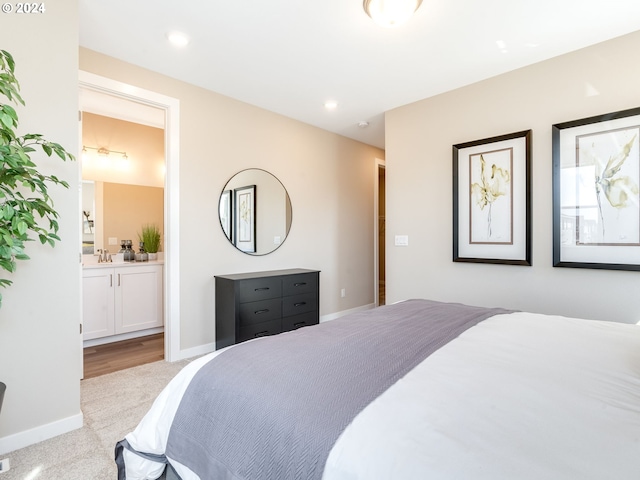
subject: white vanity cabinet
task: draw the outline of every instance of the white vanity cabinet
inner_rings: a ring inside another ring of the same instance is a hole
[[[134,332],[163,326],[163,264],[145,262],[138,264],[100,264],[83,267],[83,340],[89,340]]]

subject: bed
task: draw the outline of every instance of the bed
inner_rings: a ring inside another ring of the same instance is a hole
[[[333,480],[419,479],[640,479],[640,325],[579,319],[416,299],[349,315],[318,325],[235,345],[194,360],[169,383],[137,427],[115,446],[120,480],[156,479],[166,470],[180,479],[310,479]]]

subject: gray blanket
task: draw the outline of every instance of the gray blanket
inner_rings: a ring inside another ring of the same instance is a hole
[[[351,315],[315,326],[238,345],[220,354],[198,372],[185,393],[170,431],[166,453],[167,457],[186,465],[203,479],[320,479],[330,450],[342,432],[362,409],[432,353],[470,327],[491,316],[510,311],[418,300],[404,302]]]

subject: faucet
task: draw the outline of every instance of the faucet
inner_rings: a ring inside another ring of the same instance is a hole
[[[107,249],[103,250],[102,249],[98,249],[99,254],[98,263],[103,263],[112,262],[112,258]]]

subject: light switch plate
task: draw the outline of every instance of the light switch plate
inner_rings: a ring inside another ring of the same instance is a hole
[[[117,237],[109,237],[108,240],[108,244],[111,245],[118,245],[118,242]]]
[[[395,246],[408,246],[409,241],[408,236],[409,235],[396,235],[395,238]]]

